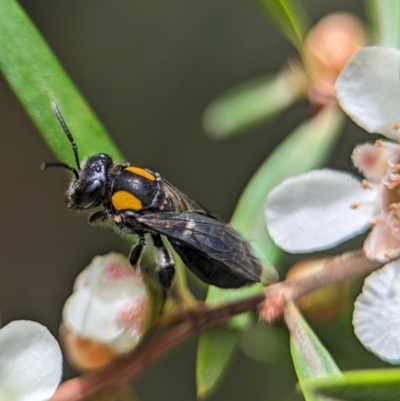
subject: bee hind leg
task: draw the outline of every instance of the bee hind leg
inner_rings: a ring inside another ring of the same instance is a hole
[[[163,243],[160,235],[156,234],[151,235],[156,251],[156,262],[159,269],[158,274],[159,280],[162,285],[165,289],[169,289],[171,287],[175,273],[175,264],[171,255]]]

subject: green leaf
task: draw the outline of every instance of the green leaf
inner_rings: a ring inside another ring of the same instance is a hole
[[[255,360],[277,368],[279,367],[285,369],[290,366],[291,360],[290,350],[287,345],[289,340],[288,332],[284,328],[259,322],[253,324],[244,331],[240,343],[241,349],[246,355]]]
[[[123,160],[122,156],[97,119],[40,34],[20,6],[14,0],[0,0],[0,68],[12,89],[53,151],[60,160],[74,166],[75,164],[71,146],[60,126],[50,106],[53,101],[57,102],[62,114],[73,134],[78,145],[81,157],[105,151],[118,160]]]
[[[230,223],[247,238],[256,242],[264,252],[270,262],[275,263],[279,254],[268,234],[265,221],[264,206],[266,198],[271,189],[290,176],[301,174],[321,166],[327,158],[336,142],[344,120],[342,111],[335,104],[326,107],[315,116],[301,123],[271,154],[259,168],[247,185],[240,198]]]
[[[299,380],[302,381],[306,379],[313,378],[320,376],[335,375],[341,375],[340,371],[328,352],[321,343],[317,337],[300,313],[295,305],[292,303],[287,306],[285,313],[285,320],[290,331],[291,353]]]
[[[290,332],[290,337],[291,351],[295,369],[299,380],[299,383],[306,401],[323,401],[323,398],[310,391],[308,387],[303,385],[304,380],[317,377],[334,375],[341,377],[340,371],[326,349],[322,345],[317,337],[305,321],[297,309],[294,304],[289,304],[285,311],[285,320]]]
[[[334,377],[318,378],[304,382],[304,386],[310,391],[326,396],[333,397],[337,399],[349,401],[398,401],[400,398],[400,369],[380,369],[378,370],[362,370],[358,371],[344,372],[342,377]]]
[[[400,2],[396,0],[365,0],[365,5],[373,36],[374,42],[378,45],[390,47],[394,47],[400,49]]]
[[[284,69],[278,74],[259,77],[240,84],[228,90],[220,95],[209,104],[205,110],[203,116],[203,125],[205,132],[215,139],[222,139],[240,133],[264,123],[273,118],[295,101],[300,95],[300,90],[301,82],[296,81],[296,78],[289,69]]]
[[[236,350],[239,339],[235,331],[215,329],[204,332],[200,338],[198,347],[204,349],[204,352],[199,353],[196,364],[197,397],[204,398],[209,395],[212,390],[216,387],[216,383],[221,377],[227,366],[231,360],[231,357]],[[226,352],[226,350],[230,350],[231,352]]]
[[[302,52],[303,41],[309,25],[308,21],[308,17],[301,1],[299,0],[256,0],[267,15],[277,26],[290,42],[297,48],[300,53]]]
[[[247,238],[257,243],[272,264],[276,263],[281,253],[269,237],[266,226],[264,212],[265,200],[270,190],[286,178],[305,172],[322,165],[330,153],[340,132],[344,115],[335,104],[324,109],[315,116],[299,125],[274,151],[261,166],[252,178],[242,194],[230,223],[235,227]],[[236,300],[253,295],[260,291],[260,284],[235,290],[226,290],[211,286],[209,287],[206,302],[210,304]],[[235,335],[240,336],[240,331],[247,326],[250,319],[249,314],[244,314],[235,318],[225,326],[221,326],[220,330],[233,330]],[[206,334],[202,333],[198,351],[198,358],[203,358],[202,354],[213,355],[211,351],[216,347],[212,335],[202,338]],[[219,353],[228,355],[221,360],[228,362],[235,349],[231,343],[221,344],[218,339],[220,346]],[[215,377],[214,385],[218,382],[225,371],[220,362],[216,358],[207,360],[210,365],[214,363],[219,366],[213,370],[221,375]],[[197,373],[197,386],[203,388],[212,389],[209,385],[207,380]]]

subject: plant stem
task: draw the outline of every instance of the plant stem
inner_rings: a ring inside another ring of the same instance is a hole
[[[107,387],[125,384],[132,379],[149,364],[200,331],[221,323],[233,316],[259,308],[261,317],[266,321],[271,322],[279,318],[288,302],[293,301],[319,288],[358,276],[364,276],[385,265],[379,262],[368,260],[362,250],[349,252],[326,261],[321,270],[314,276],[284,281],[270,286],[262,293],[251,298],[233,303],[212,307],[201,306],[196,309],[184,312],[176,315],[169,326],[157,333],[150,339],[137,348],[133,353],[121,358],[99,371],[88,373],[62,383],[50,401],[79,401]]]

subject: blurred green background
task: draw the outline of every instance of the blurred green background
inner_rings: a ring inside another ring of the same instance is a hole
[[[252,0],[164,1],[112,1],[43,0],[39,2],[24,0],[22,4],[132,165],[155,169],[179,188],[228,221],[244,185],[270,151],[310,113],[308,103],[297,104],[271,123],[246,135],[219,142],[209,139],[201,128],[201,115],[206,105],[221,92],[240,82],[279,69],[289,57],[297,57],[296,53]],[[65,207],[64,194],[68,180],[60,170],[39,171],[40,162],[55,160],[5,82],[0,80],[1,145],[0,150],[0,245],[0,306],[2,325],[20,318],[38,320],[57,334],[63,302],[70,294],[74,277],[94,256],[114,250],[127,254],[129,247],[110,230],[101,230],[88,225],[85,217],[70,213]],[[295,377],[288,357],[277,367],[256,362],[239,353],[224,382],[210,400],[302,400],[295,390]],[[145,401],[169,399],[190,401],[195,399],[194,375],[196,342],[192,340],[143,372],[135,384],[139,397]],[[368,139],[360,129],[349,123],[329,163],[333,168],[351,169],[350,156],[354,143]],[[304,1],[313,23],[329,12],[346,10],[362,16],[362,1]],[[66,378],[74,374],[67,368]]]

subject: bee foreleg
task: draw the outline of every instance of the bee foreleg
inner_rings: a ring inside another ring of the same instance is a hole
[[[90,224],[95,225],[102,224],[107,222],[111,219],[111,215],[108,210],[102,210],[92,213],[93,214],[89,215],[88,220]]]
[[[136,269],[137,268],[146,245],[146,241],[143,233],[142,232],[139,236],[137,244],[133,247],[130,253],[129,257],[129,261],[132,266]]]

